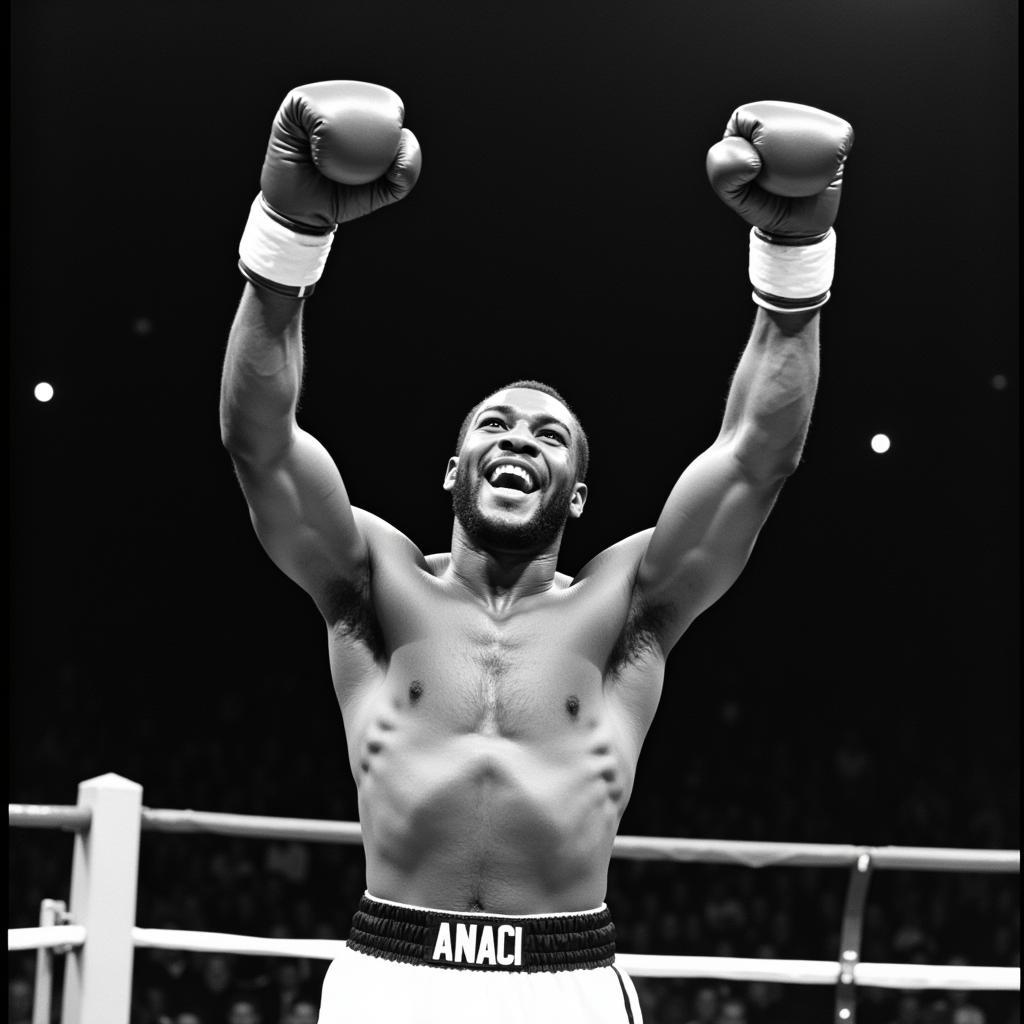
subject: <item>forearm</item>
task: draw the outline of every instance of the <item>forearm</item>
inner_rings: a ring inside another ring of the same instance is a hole
[[[749,471],[760,479],[787,476],[798,466],[809,424],[819,373],[819,310],[799,313],[777,313],[758,307],[753,329],[732,381],[720,437],[735,444],[737,456]]]
[[[301,387],[303,362],[301,332],[303,301],[246,284],[229,336],[222,376],[220,400],[220,421],[223,444],[235,455],[257,461],[269,459],[289,442],[295,423],[295,411]]]

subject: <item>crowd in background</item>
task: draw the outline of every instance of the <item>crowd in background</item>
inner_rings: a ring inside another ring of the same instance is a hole
[[[770,724],[749,701],[726,699],[710,706],[671,755],[643,755],[621,833],[734,839],[1007,849],[1020,847],[1014,753],[975,759],[956,746],[968,737],[938,738],[896,721],[884,745],[853,728],[807,730],[782,716]],[[40,723],[30,751],[20,757],[13,802],[74,803],[76,781],[111,770],[143,783],[145,806],[352,820],[357,816],[339,717],[309,715],[300,703],[285,704],[273,732],[234,694],[211,699],[205,715],[186,724],[140,716],[132,743],[111,762],[110,729],[101,708],[72,737]],[[612,860],[608,894],[621,952],[835,960],[848,875],[845,869],[729,866]],[[146,832],[142,838],[137,917],[138,925],[264,936],[343,939],[365,881],[360,847]],[[1019,884],[1018,875],[879,871],[871,879],[861,959],[871,962],[1019,966]],[[326,961],[138,950],[135,957],[132,1024],[315,1024]],[[635,979],[648,1024],[807,1024],[832,1020],[835,994],[829,986]],[[1020,1019],[1017,993],[862,991],[858,995],[858,1024],[1010,1024]],[[10,926],[37,925],[40,899],[68,897],[72,840],[68,834],[17,830],[10,835]],[[29,1024],[35,955],[10,954],[9,1021]],[[246,695],[263,708],[280,692],[267,681]],[[958,756],[933,757],[942,748]]]

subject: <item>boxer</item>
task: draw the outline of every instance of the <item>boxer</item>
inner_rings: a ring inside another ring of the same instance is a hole
[[[730,386],[718,437],[680,474],[655,524],[598,553],[572,578],[556,569],[564,529],[587,507],[589,444],[582,424],[561,392],[539,380],[512,380],[483,395],[465,418],[441,478],[454,510],[450,552],[430,554],[371,511],[353,506],[330,453],[296,421],[303,369],[302,312],[322,273],[334,238],[345,223],[409,196],[421,171],[421,152],[394,91],[367,83],[334,80],[295,88],[274,121],[260,183],[238,251],[245,287],[227,344],[221,391],[221,429],[262,546],[280,569],[311,596],[325,622],[329,658],[357,790],[366,861],[366,892],[355,914],[346,950],[326,971],[320,1014],[322,1024],[356,1021],[600,1024],[641,1020],[635,989],[614,960],[614,928],[604,899],[614,836],[632,789],[639,751],[658,704],[667,657],[688,626],[735,582],[786,479],[799,465],[817,386],[820,309],[829,298],[834,266],[836,216],[853,129],[840,117],[796,103],[758,102],[736,108],[705,165],[713,190],[750,226],[749,271],[757,313]],[[381,455],[398,474],[417,441],[416,421],[448,406],[425,387],[416,408],[397,410]],[[623,477],[654,455],[639,437]]]

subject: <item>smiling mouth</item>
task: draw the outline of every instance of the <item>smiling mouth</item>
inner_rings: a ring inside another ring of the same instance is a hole
[[[507,490],[512,490],[522,493],[531,493],[538,489],[529,473],[520,467],[512,465],[500,465],[487,474],[486,480],[492,487]]]

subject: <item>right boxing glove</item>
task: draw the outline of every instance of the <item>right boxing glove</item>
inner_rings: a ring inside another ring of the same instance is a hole
[[[288,94],[276,115],[261,174],[261,191],[253,203],[239,247],[239,269],[255,285],[301,299],[311,294],[324,269],[337,225],[403,199],[415,185],[421,166],[420,146],[411,131],[402,127],[404,112],[402,101],[393,91],[377,85],[353,81],[328,81],[297,87]]]

